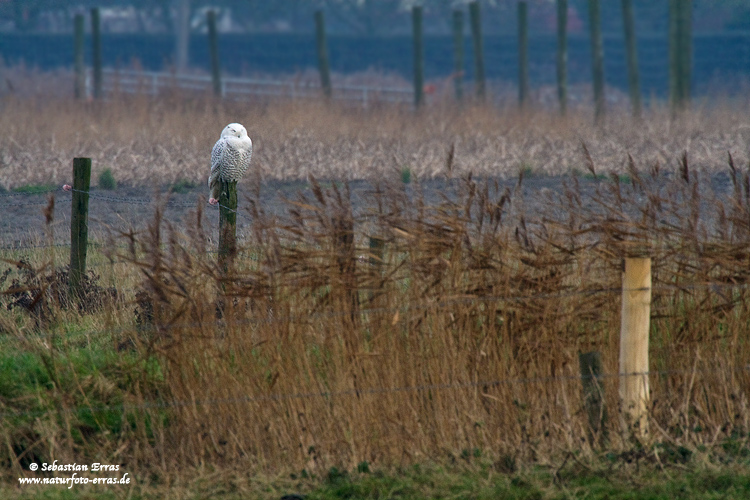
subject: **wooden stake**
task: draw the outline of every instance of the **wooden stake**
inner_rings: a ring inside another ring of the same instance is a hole
[[[232,181],[228,182],[220,180],[220,189],[219,202],[220,206],[219,215],[219,263],[220,267],[224,272],[228,271],[236,253],[236,212],[238,203],[237,190],[237,181]]]
[[[84,18],[82,14],[76,14],[74,21],[74,71],[75,75],[74,86],[75,99],[81,99],[86,97],[85,82],[84,40]]]
[[[207,18],[209,45],[211,64],[213,88],[214,95],[218,98],[223,96],[220,65],[218,47],[218,38],[216,22],[216,12],[210,9],[207,13]]]
[[[463,11],[456,9],[453,13],[453,30],[454,52],[454,80],[455,96],[457,101],[461,101],[463,96],[464,51],[464,37],[463,32],[464,18]]]
[[[100,22],[100,9],[94,6],[91,10],[92,40],[92,55],[93,77],[93,96],[96,100],[102,97],[102,52]]]
[[[649,382],[647,373],[649,369],[649,358],[648,354],[649,342],[651,287],[651,258],[626,258],[623,279],[621,329],[620,336],[620,395],[622,407],[622,431],[644,437],[648,435],[647,404],[649,397]]]
[[[690,104],[691,94],[692,60],[692,0],[682,0],[680,3],[680,46],[679,57],[681,58],[680,65],[680,88],[681,104],[683,109],[688,108]]]
[[[481,100],[485,100],[485,76],[483,52],[483,44],[481,30],[481,14],[479,2],[475,0],[469,3],[470,22],[471,26],[474,52],[475,74],[474,76],[476,84],[476,95]]]
[[[599,0],[589,0],[589,11],[590,31],[592,58],[592,68],[595,116],[595,122],[600,123],[604,116],[605,111],[604,80],[604,62],[603,45],[601,29],[600,3]]]
[[[412,9],[413,33],[414,69],[414,100],[416,109],[420,108],[423,103],[424,99],[423,89],[424,85],[424,60],[423,37],[423,19],[421,6],[414,6]]]
[[[592,446],[601,445],[606,441],[606,432],[605,423],[607,418],[603,395],[603,388],[601,382],[602,364],[601,357],[601,353],[595,351],[587,353],[579,353],[579,364],[582,381],[582,393],[584,405],[588,418],[589,426],[589,441]]]
[[[73,158],[73,181],[71,223],[71,242],[69,284],[72,296],[79,296],[81,291],[81,283],[86,273],[88,226],[88,207],[91,171],[91,158]]]
[[[329,100],[332,94],[329,59],[327,45],[324,14],[323,10],[317,10],[314,15],[316,28],[316,42],[321,83],[324,95]]]
[[[527,105],[529,90],[528,49],[528,5],[526,1],[520,1],[518,4],[518,34],[519,56],[519,105],[523,108]]]
[[[633,116],[638,120],[641,116],[642,107],[641,100],[640,83],[638,66],[637,45],[637,41],[635,31],[635,20],[633,8],[633,0],[622,0],[622,5],[624,28],[625,43],[628,74],[629,91]]]
[[[568,0],[557,0],[557,88],[561,114],[565,116],[567,109],[567,26]]]

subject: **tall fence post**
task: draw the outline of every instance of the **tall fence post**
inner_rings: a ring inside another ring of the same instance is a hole
[[[565,115],[567,111],[567,96],[568,92],[567,85],[567,61],[568,57],[567,48],[567,31],[568,9],[568,0],[557,0],[557,91],[561,114]]]
[[[523,0],[518,3],[518,34],[519,56],[519,103],[522,108],[527,105],[529,90],[528,50],[528,6],[527,1]]]
[[[86,273],[87,245],[88,233],[88,206],[91,171],[91,158],[73,158],[73,185],[71,211],[71,241],[69,285],[73,297],[80,296],[81,283]]]
[[[453,21],[452,25],[453,29],[454,57],[454,82],[455,96],[457,101],[461,101],[463,96],[464,55],[464,39],[463,32],[464,18],[463,11],[459,10],[453,10]]]
[[[92,42],[92,55],[93,77],[93,96],[96,100],[102,97],[102,51],[101,36],[100,9],[94,6],[91,10]]]
[[[470,22],[472,34],[474,54],[476,95],[481,100],[485,100],[485,75],[483,51],[483,43],[481,31],[481,12],[479,2],[475,0],[469,3]]]
[[[622,408],[621,414],[623,419],[621,423],[624,432],[633,433],[640,437],[646,437],[648,433],[647,404],[649,397],[649,381],[647,373],[649,369],[649,342],[651,287],[651,258],[626,258],[623,278],[619,370],[620,378],[619,391]]]
[[[585,410],[587,414],[589,425],[589,441],[592,446],[603,444],[606,439],[606,430],[605,425],[607,417],[603,394],[603,387],[601,383],[602,368],[601,353],[596,351],[585,353],[579,353],[579,365],[582,382],[582,393]]]
[[[222,91],[221,74],[218,47],[218,38],[216,20],[216,12],[210,9],[207,13],[207,18],[209,45],[211,64],[213,88],[214,95],[217,97],[222,97]]]
[[[324,12],[321,10],[317,10],[314,15],[316,28],[316,43],[321,83],[324,95],[327,99],[331,98],[332,94],[329,59],[327,45]]]
[[[74,91],[76,99],[80,99],[85,97],[85,72],[84,49],[84,16],[81,14],[76,14],[74,20]]]
[[[692,55],[692,0],[684,0],[680,2],[680,48],[679,55],[681,59],[680,68],[680,93],[683,108],[689,107],[691,96]]]
[[[601,29],[601,13],[599,0],[588,0],[589,6],[589,16],[592,59],[592,68],[595,116],[595,122],[599,124],[604,115],[605,111],[604,80],[604,62],[603,45]]]
[[[236,213],[238,204],[237,187],[237,181],[225,181],[220,179],[219,209],[219,266],[224,272],[228,271],[236,253]]]
[[[622,0],[622,6],[624,30],[628,75],[628,80],[630,97],[633,116],[640,119],[642,110],[639,73],[638,67],[637,42],[635,31],[635,19],[632,0]]]
[[[413,37],[414,67],[414,102],[417,109],[423,104],[424,98],[423,89],[424,91],[424,60],[423,37],[423,12],[421,6],[413,6],[412,11]]]

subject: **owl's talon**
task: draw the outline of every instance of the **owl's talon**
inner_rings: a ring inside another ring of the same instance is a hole
[[[72,186],[71,186],[68,184],[64,184],[62,187],[63,190],[66,191],[72,191]]]
[[[208,203],[215,206],[216,205],[218,205],[218,200],[212,197],[213,198],[209,198]]]

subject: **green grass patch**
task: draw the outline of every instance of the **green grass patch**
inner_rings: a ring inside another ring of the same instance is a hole
[[[196,183],[185,179],[178,180],[170,186],[170,192],[178,194],[185,194],[189,192],[197,187]]]
[[[105,168],[100,174],[98,180],[98,188],[105,190],[115,190],[117,187],[117,182],[110,168]]]
[[[25,185],[16,187],[11,190],[15,193],[30,194],[42,194],[51,191],[56,190],[57,186],[53,184],[42,184],[38,185]]]

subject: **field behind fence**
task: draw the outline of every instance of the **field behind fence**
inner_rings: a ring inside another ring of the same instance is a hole
[[[749,420],[746,389],[749,385],[747,293],[750,233],[750,173],[727,160],[728,190],[720,189],[685,156],[676,171],[662,171],[657,164],[640,171],[632,161],[625,171],[600,178],[590,157],[591,178],[565,178],[541,214],[528,213],[522,172],[514,188],[502,188],[494,181],[461,177],[455,197],[427,205],[420,185],[382,181],[361,201],[366,210],[355,215],[346,183],[320,184],[310,177],[310,190],[288,197],[286,214],[268,214],[253,193],[240,215],[248,220],[249,232],[228,270],[219,265],[205,230],[211,225],[198,203],[187,226],[179,229],[163,218],[157,201],[147,230],[115,234],[89,251],[104,264],[82,285],[80,304],[67,291],[67,274],[51,271],[68,259],[60,248],[12,250],[4,284],[4,343],[9,351],[46,360],[38,376],[53,383],[34,397],[6,398],[3,416],[8,466],[21,471],[30,461],[79,460],[81,456],[123,456],[131,468],[242,464],[270,471],[417,463],[426,459],[474,460],[485,456],[512,470],[519,463],[545,462],[570,451],[606,449],[631,454],[633,442],[660,442],[664,460],[677,463],[706,446],[733,457],[721,444],[729,440],[746,450]],[[622,373],[620,332],[623,326],[621,297],[650,291],[648,362],[644,371]],[[621,409],[620,381],[632,377],[648,381],[645,422],[634,429]],[[650,285],[627,285],[622,275],[625,257],[650,257]],[[99,353],[81,366],[76,360],[95,345]],[[448,155],[442,166],[448,174],[453,164]]]

